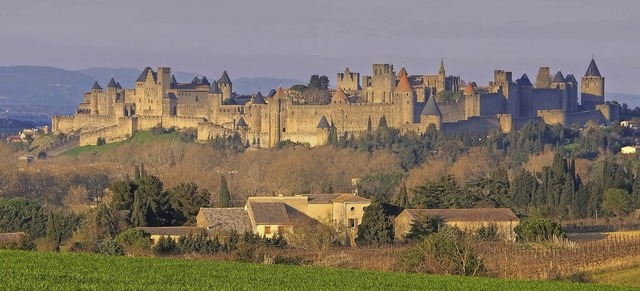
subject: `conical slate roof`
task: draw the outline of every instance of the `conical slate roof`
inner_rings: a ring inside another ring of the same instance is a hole
[[[203,85],[205,85],[210,86],[211,84],[206,77],[207,76],[203,76],[203,77],[200,81],[199,83]]]
[[[198,77],[196,76],[192,79],[191,83],[194,84],[198,83],[199,81]]]
[[[323,115],[320,120],[317,126],[317,128],[327,129],[331,127],[330,126],[325,116]]]
[[[433,96],[428,99],[422,112],[421,115],[429,115],[442,116],[441,112],[436,102],[435,103],[435,99]]]
[[[219,84],[231,84],[231,81],[226,71],[227,70],[225,70],[222,75],[218,81]]]
[[[267,95],[267,97],[273,97],[276,93],[276,89],[271,89]]]
[[[258,92],[254,98],[254,99],[252,103],[255,104],[261,104],[265,105],[267,104],[261,92]]]
[[[517,85],[524,86],[532,86],[532,84],[530,80],[526,74],[525,72],[521,77],[521,78],[516,80]]]
[[[117,89],[123,89],[120,83],[118,81],[116,84]]]
[[[578,84],[578,82],[574,75],[572,74],[570,74],[571,79],[572,83],[577,84]]]
[[[113,77],[112,77],[109,82],[107,86],[107,88],[117,88],[117,84]]]
[[[103,88],[99,85],[97,80],[95,81],[94,82],[91,89],[94,90],[103,90]]]
[[[145,82],[146,78],[147,75],[150,70],[153,74],[155,80],[155,72],[150,68],[152,67],[146,67],[141,73],[137,79],[136,82]]]
[[[172,74],[171,78],[171,82],[170,84],[172,85],[176,85],[177,83],[177,81],[174,75]]]
[[[210,86],[209,92],[215,94],[221,94],[221,92],[216,81],[214,80]]]
[[[399,74],[399,80],[396,87],[395,91],[398,92],[402,92],[409,93],[413,92],[413,90],[410,84],[408,77],[408,75],[404,67],[402,67]]]
[[[248,127],[248,126],[244,119],[242,118],[244,117],[240,117],[240,118],[237,123],[236,126],[237,127]]]
[[[592,76],[601,77],[601,75],[595,62],[593,58],[592,59],[585,74],[585,76]]]
[[[333,95],[331,99],[332,102],[342,102],[347,100],[347,96],[346,95],[342,89],[338,87],[336,91]]]
[[[562,71],[558,71],[557,73],[552,80],[552,82],[558,82],[562,83],[565,82],[565,79],[561,72]]]

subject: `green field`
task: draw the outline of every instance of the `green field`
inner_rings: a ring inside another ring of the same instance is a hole
[[[102,289],[107,290],[138,289],[142,290],[157,289],[171,290],[178,289],[249,290],[273,289],[278,290],[618,290],[614,287],[553,281],[523,281],[496,279],[379,272],[345,269],[334,269],[326,268],[222,262],[168,258],[134,258],[84,254],[33,252],[0,250],[0,284],[4,290],[25,289],[51,290],[70,289]]]
[[[640,267],[634,267],[636,268],[625,269],[621,270],[609,271],[602,273],[595,274],[593,277],[595,281],[605,284],[607,284],[640,288]]]
[[[155,141],[159,141],[180,140],[177,132],[173,132],[165,134],[155,135],[148,131],[139,131],[134,134],[131,138],[121,142],[109,143],[104,145],[98,146],[85,146],[77,147],[63,153],[62,155],[76,156],[82,153],[90,152],[93,153],[103,153],[114,149],[121,145],[128,144],[139,145]]]

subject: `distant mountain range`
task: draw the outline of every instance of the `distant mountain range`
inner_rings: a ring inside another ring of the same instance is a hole
[[[26,66],[12,66],[10,67],[0,67],[0,108],[3,112],[0,117],[16,117],[10,113],[14,112],[22,116],[29,113],[50,115],[55,114],[72,114],[83,99],[83,94],[89,90],[96,79],[104,89],[112,77],[125,88],[134,88],[134,83],[142,70],[133,68],[95,68],[73,71],[50,67]],[[235,92],[239,94],[250,94],[262,90],[264,94],[281,85],[285,87],[306,83],[298,80],[270,78],[239,78],[232,80]],[[197,73],[173,72],[178,82],[189,82]],[[212,76],[208,76],[211,82]]]

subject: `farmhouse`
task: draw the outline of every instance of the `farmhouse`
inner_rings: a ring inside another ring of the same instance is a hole
[[[197,227],[205,229],[211,234],[225,234],[234,231],[238,233],[252,232],[251,222],[247,212],[244,207],[238,207],[236,208],[200,208],[200,209],[196,217],[196,223]]]
[[[473,208],[469,209],[406,209],[397,216],[394,223],[396,239],[402,238],[409,233],[413,221],[422,217],[429,217],[438,216],[442,218],[447,226],[457,227],[464,230],[474,231],[482,227],[493,225],[497,226],[498,234],[502,239],[509,240],[515,240],[515,234],[514,229],[519,223],[519,219],[509,208]]]

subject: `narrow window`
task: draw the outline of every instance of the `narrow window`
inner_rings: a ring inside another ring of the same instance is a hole
[[[264,234],[266,235],[270,235],[271,233],[271,227],[269,226],[265,226],[264,229]]]

